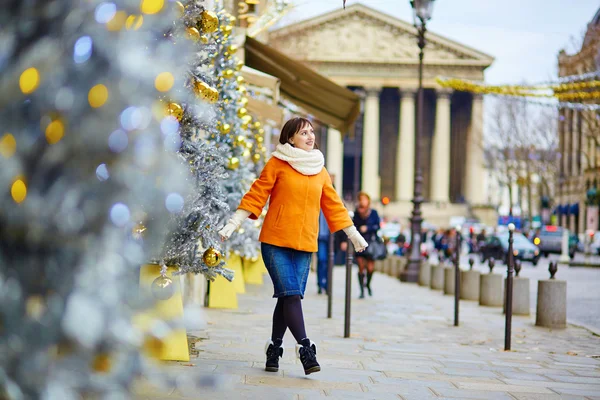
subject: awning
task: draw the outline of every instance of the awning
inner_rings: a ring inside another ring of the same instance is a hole
[[[338,85],[327,78],[276,50],[250,37],[246,37],[244,49],[245,65],[281,79],[280,91],[282,95],[295,104],[314,116],[322,122],[338,130],[343,134],[349,132],[360,112],[360,97],[348,89]]]
[[[264,119],[272,121],[279,126],[283,124],[283,111],[278,105],[280,90],[280,81],[279,79],[247,66],[243,66],[241,72],[247,83],[256,87],[267,90],[268,94],[269,100],[260,100],[253,97],[248,97],[248,102],[246,107],[251,114],[259,115]]]

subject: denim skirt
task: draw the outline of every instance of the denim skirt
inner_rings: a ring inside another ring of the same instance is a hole
[[[261,243],[262,256],[266,267],[274,285],[274,293],[273,297],[277,298],[286,296],[299,295],[303,298],[309,273],[312,253],[306,252],[284,247],[280,247],[265,243]]]

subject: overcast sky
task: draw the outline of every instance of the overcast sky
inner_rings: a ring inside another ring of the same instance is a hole
[[[427,26],[431,31],[469,46],[495,57],[495,62],[486,71],[486,81],[493,84],[530,83],[555,79],[557,72],[557,52],[563,48],[571,48],[572,37],[580,38],[586,27],[600,6],[600,0],[435,0],[433,17]],[[283,18],[282,25],[309,18],[342,7],[342,0],[293,0],[297,7]],[[347,5],[362,3],[401,19],[412,23],[412,13],[409,0],[348,0]]]

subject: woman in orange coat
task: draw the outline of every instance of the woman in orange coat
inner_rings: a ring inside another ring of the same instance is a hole
[[[266,371],[278,372],[279,359],[283,354],[283,338],[288,327],[297,341],[296,353],[302,364],[306,375],[321,370],[316,358],[316,345],[306,336],[301,300],[304,295],[312,255],[318,248],[319,213],[322,209],[331,233],[343,229],[358,252],[363,251],[367,244],[355,227],[332,184],[329,174],[324,167],[324,158],[321,152],[315,148],[315,137],[312,123],[304,118],[294,118],[286,122],[282,129],[276,150],[258,178],[243,198],[236,212],[219,233],[225,240],[237,229],[246,218],[257,219],[270,196],[269,207],[260,234],[262,256],[274,286],[274,298],[278,299],[274,312],[271,338],[266,347]]]

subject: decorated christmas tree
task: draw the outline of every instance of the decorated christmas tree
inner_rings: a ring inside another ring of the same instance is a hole
[[[173,217],[194,206],[188,201],[188,171],[181,166],[182,153],[196,151],[217,158],[218,154],[200,143],[195,148],[185,140],[188,131],[178,127],[175,119],[165,117],[165,98],[176,104],[190,103],[184,93],[171,90],[184,85],[187,69],[177,60],[189,52],[187,40],[173,42],[164,36],[176,17],[174,4],[159,0],[68,1],[8,0],[0,12],[1,36],[0,72],[0,197],[0,398],[79,399],[82,395],[106,398],[128,398],[128,388],[134,378],[152,366],[151,360],[165,333],[154,330],[143,334],[131,323],[133,316],[152,305],[151,298],[140,297],[138,292],[139,266],[150,259],[149,249],[162,248],[165,228]],[[135,239],[143,230],[143,240]]]

